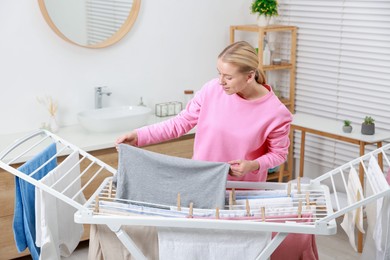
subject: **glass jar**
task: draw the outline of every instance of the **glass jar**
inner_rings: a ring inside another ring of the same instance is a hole
[[[156,116],[163,117],[168,116],[168,104],[166,103],[158,103],[160,104],[156,104],[155,108],[155,112]]]

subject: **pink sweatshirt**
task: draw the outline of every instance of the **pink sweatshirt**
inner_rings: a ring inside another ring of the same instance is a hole
[[[261,98],[254,100],[246,100],[235,94],[227,96],[217,78],[205,84],[201,90],[197,92],[195,96],[183,111],[175,117],[163,122],[137,129],[138,139],[138,146],[142,146],[161,142],[182,136],[196,126],[193,159],[198,160],[222,162],[239,159],[250,160],[257,160],[260,165],[259,170],[248,173],[241,177],[228,176],[228,180],[261,182],[266,181],[268,169],[278,166],[286,160],[289,144],[289,133],[292,116],[289,111],[274,94],[270,86],[266,85],[270,92]]]

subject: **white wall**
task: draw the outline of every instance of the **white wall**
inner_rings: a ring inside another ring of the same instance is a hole
[[[25,0],[1,0],[0,5],[0,83],[1,87],[0,102],[0,134],[33,130],[40,127],[41,123],[47,120],[48,114],[36,100],[37,96],[51,95],[60,104],[58,117],[60,125],[71,125],[77,123],[77,112],[94,107],[93,87],[107,85],[114,94],[107,99],[107,105],[137,104],[142,96],[146,104],[153,108],[156,103],[183,99],[183,89],[198,90],[208,80],[217,76],[216,65],[216,57],[229,42],[229,25],[255,23],[256,17],[250,14],[249,7],[252,0],[216,0],[186,1],[176,0],[154,1],[142,0],[140,12],[135,25],[122,41],[110,47],[102,49],[88,49],[69,44],[54,34],[44,20],[40,12],[37,1]]]

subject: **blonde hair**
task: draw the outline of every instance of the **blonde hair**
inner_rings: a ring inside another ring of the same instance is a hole
[[[223,62],[230,63],[235,65],[239,68],[239,72],[244,73],[255,71],[255,77],[256,81],[260,84],[266,84],[266,80],[263,71],[258,69],[259,63],[258,56],[256,50],[248,42],[244,41],[240,41],[232,44],[228,46],[219,54],[218,58],[222,60]]]

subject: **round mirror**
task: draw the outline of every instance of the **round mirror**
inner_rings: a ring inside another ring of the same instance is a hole
[[[46,21],[56,34],[65,40],[80,46],[91,48],[101,48],[109,46],[119,41],[130,29],[136,20],[140,6],[140,0],[38,0],[41,11]]]

